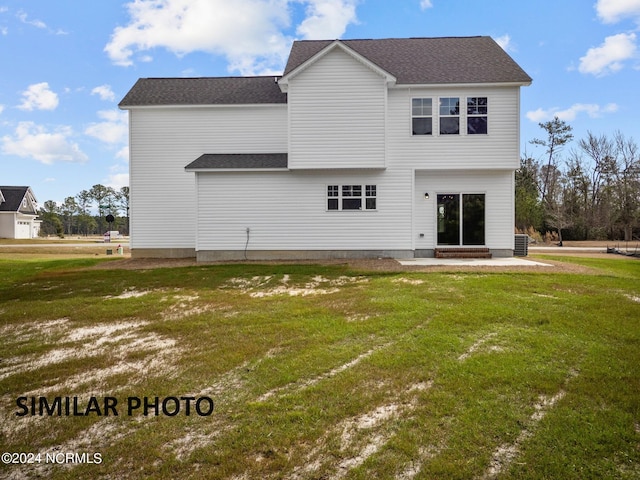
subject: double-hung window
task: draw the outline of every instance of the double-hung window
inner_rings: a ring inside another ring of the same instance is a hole
[[[432,135],[432,111],[433,107],[431,98],[412,98],[412,129],[413,135]]]
[[[488,114],[488,101],[487,97],[467,97],[467,134],[471,135],[474,134],[487,134],[488,128],[487,129],[488,121],[487,122]]]
[[[459,97],[442,97],[439,101],[439,120],[440,126],[439,131],[441,135],[456,134],[460,134],[460,104]]]
[[[375,210],[377,207],[377,189],[376,185],[327,185],[327,210],[334,211],[361,210]]]

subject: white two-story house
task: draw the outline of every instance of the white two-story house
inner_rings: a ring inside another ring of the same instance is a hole
[[[511,256],[514,248],[514,172],[519,166],[520,87],[531,84],[531,79],[491,37],[295,41],[282,77],[192,78],[141,78],[119,104],[130,115],[130,191],[131,249],[134,257],[195,257],[199,260],[375,257],[432,257],[437,249],[456,248],[485,249],[495,256]]]

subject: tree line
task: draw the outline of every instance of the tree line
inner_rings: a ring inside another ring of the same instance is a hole
[[[41,221],[40,236],[56,235],[62,237],[66,235],[87,235],[102,234],[109,230],[116,230],[125,235],[129,235],[129,187],[123,187],[117,191],[113,188],[98,184],[87,190],[83,190],[75,196],[68,197],[60,204],[50,200],[44,202],[39,212],[39,217]]]
[[[545,148],[545,154],[538,160],[526,155],[521,159],[520,169],[515,174],[516,200],[516,229],[521,232],[553,232],[560,244],[563,240],[638,240],[640,235],[640,151],[635,141],[618,132],[611,137],[588,132],[586,138],[580,139],[572,149],[565,150],[573,139],[571,126],[556,117],[551,121],[539,124],[546,134],[544,138],[534,139],[529,143]]]

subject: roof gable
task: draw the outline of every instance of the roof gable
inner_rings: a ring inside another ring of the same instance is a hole
[[[19,212],[30,214],[37,214],[37,209],[36,200],[30,187],[24,186],[0,186],[0,212]]]
[[[342,40],[338,41],[360,56],[396,78],[398,84],[462,84],[485,83],[514,83],[528,85],[532,80],[522,69],[490,36],[479,37],[451,37],[362,40]],[[324,40],[316,41],[295,41],[284,73],[285,77],[303,65],[333,42]]]
[[[311,56],[294,67],[286,70],[284,75],[278,82],[285,92],[289,81],[294,77],[308,68],[315,63],[319,61],[327,55],[337,49],[342,51],[385,79],[388,84],[395,84],[396,78],[390,73],[349,47],[346,43],[339,40],[332,41],[334,42],[320,41],[317,42],[317,46],[321,48]]]

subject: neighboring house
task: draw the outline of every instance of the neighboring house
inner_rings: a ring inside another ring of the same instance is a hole
[[[41,222],[37,217],[37,201],[30,187],[24,186],[0,186],[0,238],[10,238],[19,239],[34,238],[39,235]]]
[[[131,246],[133,257],[176,257],[197,256],[197,260],[432,256],[437,248],[485,248],[498,257],[514,255],[514,171],[519,167],[520,87],[531,84],[531,79],[491,37],[364,40],[295,41],[283,75],[276,77],[139,79],[119,105],[130,113],[130,188]]]

